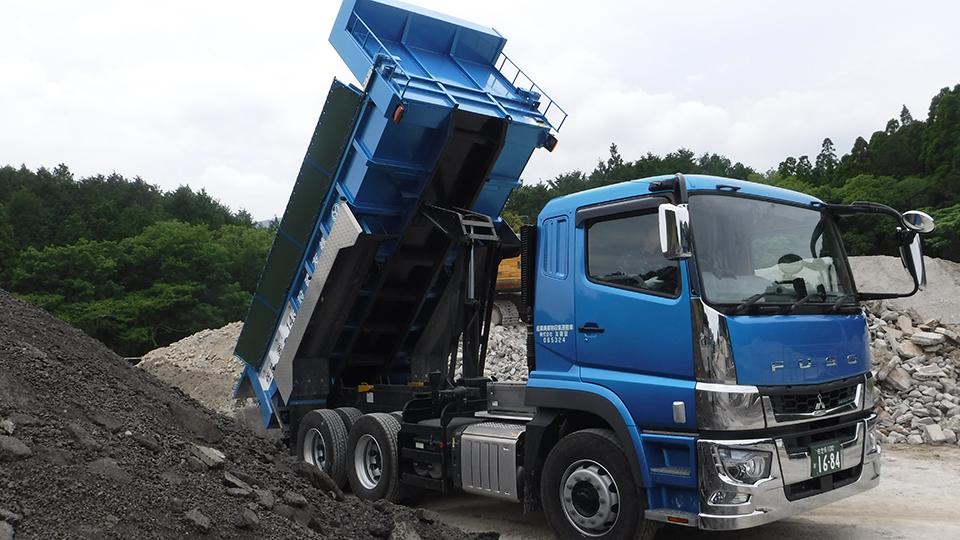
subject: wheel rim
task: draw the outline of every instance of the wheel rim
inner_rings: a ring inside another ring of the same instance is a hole
[[[303,454],[304,461],[322,469],[326,463],[326,446],[322,435],[317,428],[312,428],[307,433],[304,441]]]
[[[380,446],[374,437],[368,434],[363,434],[358,441],[354,457],[355,461],[355,468],[359,482],[366,489],[371,490],[376,488],[382,476],[383,461]]]
[[[619,493],[615,480],[600,464],[590,460],[580,460],[568,467],[562,478],[560,495],[563,509],[568,521],[582,534],[593,537],[601,536],[614,527],[619,515]]]

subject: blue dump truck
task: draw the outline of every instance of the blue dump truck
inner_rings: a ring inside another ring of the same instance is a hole
[[[236,392],[257,397],[266,427],[279,429],[292,451],[361,498],[398,501],[428,492],[462,491],[521,503],[528,512],[542,508],[558,538],[649,538],[663,522],[720,531],[756,526],[870,489],[880,482],[880,461],[867,326],[859,301],[913,294],[925,284],[920,236],[935,228],[930,216],[869,203],[834,205],[791,191],[736,180],[681,174],[627,182],[554,199],[518,237],[498,216],[534,150],[553,150],[566,114],[502,52],[506,40],[495,30],[390,0],[345,0],[329,39],[363,87],[333,82],[235,350],[246,365]],[[498,262],[519,255],[523,263],[521,281],[530,379],[525,383],[494,381],[483,376]],[[886,217],[914,289],[887,294],[859,292],[843,249],[839,225],[860,213]]]

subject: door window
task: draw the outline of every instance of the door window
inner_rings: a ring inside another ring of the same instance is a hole
[[[594,221],[588,224],[586,235],[587,258],[586,267],[588,278],[596,283],[665,296],[676,297],[680,294],[679,263],[665,259],[660,249],[658,215],[654,212],[637,215],[621,216]]]

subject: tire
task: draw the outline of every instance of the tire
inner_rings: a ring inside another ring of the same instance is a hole
[[[347,432],[340,416],[332,410],[326,409],[319,409],[308,412],[301,421],[298,431],[296,452],[300,459],[319,468],[330,477],[335,484],[341,488],[347,484]]]
[[[351,407],[340,407],[333,410],[341,417],[348,436],[353,426],[362,415],[362,414],[358,409]]]
[[[576,432],[560,440],[547,456],[542,475],[541,494],[545,515],[557,538],[564,540],[588,538],[601,538],[605,540],[650,540],[656,532],[656,525],[643,518],[647,505],[645,493],[635,484],[623,446],[612,431],[603,429],[588,429]]]
[[[400,424],[394,416],[386,413],[371,413],[362,416],[352,428],[348,442],[348,478],[352,490],[361,500],[384,500],[395,503],[399,502],[401,497],[398,469],[398,445],[397,440]]]

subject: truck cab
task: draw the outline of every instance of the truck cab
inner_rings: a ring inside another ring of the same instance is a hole
[[[914,277],[915,291],[924,284],[918,234],[930,217],[913,212],[905,217],[879,204],[830,205],[803,194],[759,184],[715,177],[674,175],[618,184],[555,199],[540,214],[537,226],[533,337],[535,366],[527,382],[526,403],[538,408],[544,439],[560,441],[581,429],[609,428],[622,446],[626,463],[633,464],[630,481],[641,487],[645,519],[719,530],[747,528],[810,509],[874,487],[879,483],[881,451],[877,443],[874,382],[871,375],[868,331],[859,299],[897,296],[858,292],[841,240],[837,220],[858,212],[885,213],[896,219],[905,262]],[[543,474],[570,492],[560,498],[543,490],[543,506],[565,516],[577,534],[604,535],[624,516],[590,522],[598,507],[616,515],[618,509],[608,494],[625,490],[605,485],[612,477],[594,475],[602,482],[576,482],[586,462],[608,466],[600,454],[570,458]]]

